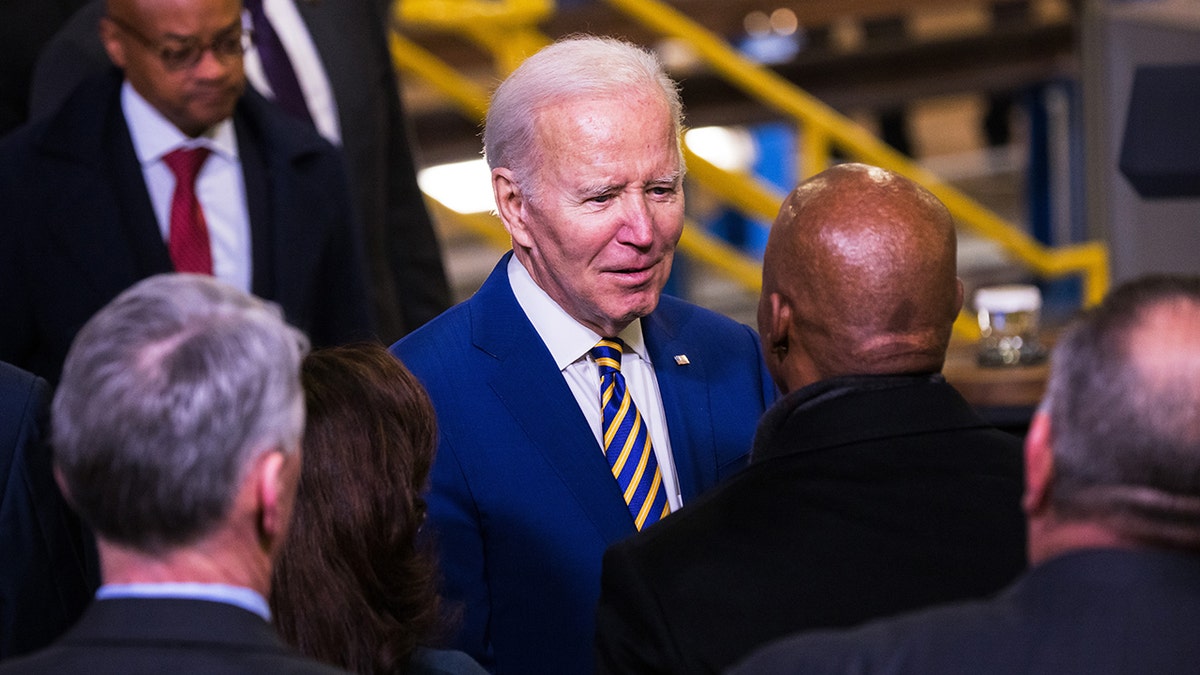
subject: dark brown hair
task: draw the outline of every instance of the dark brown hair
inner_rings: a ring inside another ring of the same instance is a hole
[[[407,368],[380,345],[362,344],[315,351],[303,361],[302,376],[307,408],[301,477],[289,536],[274,569],[271,604],[275,624],[283,639],[307,655],[357,673],[403,673],[416,646],[431,638],[439,623],[435,557],[415,540],[425,515],[422,494],[434,456],[436,431],[434,411],[427,393]]]

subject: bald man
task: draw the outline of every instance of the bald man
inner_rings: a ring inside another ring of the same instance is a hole
[[[1148,276],[1125,283],[1062,332],[1054,348],[1046,396],[1030,427],[1025,448],[1030,570],[994,599],[959,603],[872,623],[854,630],[814,632],[779,641],[757,653],[733,671],[740,675],[824,674],[889,675],[968,673],[974,675],[1194,673],[1200,660],[1200,643],[1194,636],[1200,621],[1200,276]]]
[[[596,652],[600,672],[706,673],[719,671],[764,642],[806,629],[849,625],[937,603],[989,595],[1015,578],[1025,567],[1025,527],[1021,509],[1022,471],[1020,440],[989,427],[940,374],[954,318],[962,304],[962,286],[956,276],[956,237],[950,213],[931,193],[899,175],[867,165],[843,164],[810,178],[788,196],[773,226],[765,254],[758,323],[769,370],[785,397],[768,410],[758,425],[750,466],[711,494],[605,553]]]

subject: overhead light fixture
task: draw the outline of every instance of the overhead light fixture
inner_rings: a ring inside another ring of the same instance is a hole
[[[685,143],[692,152],[709,162],[727,171],[740,172],[749,172],[753,166],[757,156],[756,144],[751,136],[744,128],[711,126],[692,129],[686,132]]]
[[[484,159],[477,159],[428,167],[418,172],[418,184],[422,191],[456,212],[467,214],[494,211],[495,203],[491,185],[491,171]]]

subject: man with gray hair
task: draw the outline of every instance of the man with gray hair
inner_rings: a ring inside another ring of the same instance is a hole
[[[587,37],[562,40],[530,57],[494,93],[483,138],[499,215],[514,245],[474,296],[392,347],[428,389],[439,416],[440,446],[431,475],[429,527],[441,548],[445,596],[462,606],[462,626],[456,645],[497,673],[589,673],[601,560],[605,547],[655,522],[743,466],[758,417],[775,395],[755,332],[724,317],[661,294],[684,223],[681,102],[675,86],[651,54],[619,40]]]
[[[759,675],[777,673],[1194,673],[1200,660],[1200,643],[1194,634],[1200,623],[1200,277],[1155,276],[1129,282],[1070,327],[1055,345],[1046,399],[1034,419],[1025,444],[1025,498],[1032,569],[994,600],[950,606],[873,624],[848,633],[821,633],[786,639],[756,653],[733,672]]]
[[[148,278],[122,293],[88,322],[72,344],[52,406],[52,439],[59,486],[96,535],[104,584],[79,622],[49,649],[0,667],[2,673],[81,672],[337,672],[292,653],[271,631],[266,599],[272,562],[285,538],[298,479],[304,411],[298,366],[307,348],[307,338],[283,321],[277,309],[208,276],[162,275]]]

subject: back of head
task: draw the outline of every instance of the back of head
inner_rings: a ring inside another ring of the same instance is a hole
[[[519,183],[532,175],[537,160],[534,129],[539,109],[570,99],[603,96],[625,98],[638,91],[656,91],[666,100],[675,126],[677,139],[682,129],[682,103],[676,86],[654,55],[635,45],[612,38],[589,36],[578,36],[564,39],[542,49],[525,60],[494,92],[487,115],[484,133],[484,153],[490,168],[505,167],[512,169]]]
[[[952,219],[944,205],[924,188],[893,172],[861,164],[841,164],[802,182],[787,198],[773,226],[764,256],[763,301],[768,304],[773,292],[786,300],[790,313],[789,350],[798,349],[811,362],[815,380],[842,375],[940,371],[954,319],[961,305],[961,287],[956,277],[956,237]],[[764,325],[766,306],[760,309],[760,330],[766,340],[773,327]],[[780,347],[766,342],[768,350]]]
[[[304,417],[298,367],[308,342],[301,333],[285,324],[276,308],[209,277],[190,275],[161,275],[144,280],[124,292],[89,320],[73,342],[54,401],[52,421],[56,463],[70,498],[100,538],[149,553],[186,545],[206,535],[226,517],[243,474],[260,452],[274,448],[289,452],[298,449]]]
[[[432,463],[436,444],[435,414],[428,394],[407,368],[380,345],[363,344],[315,351],[303,361],[303,381],[308,414],[304,442],[304,461],[289,535],[274,569],[271,602],[276,626],[283,638],[308,656],[358,672],[402,672],[413,649],[435,629],[438,613],[434,557],[417,546],[415,539],[424,519],[423,492]]]
[[[1064,332],[1055,346],[1046,398],[1054,462],[1054,475],[1050,500],[1057,517],[1101,522],[1125,538],[1170,546],[1200,548],[1200,403],[1200,277],[1146,277],[1121,286]]]

